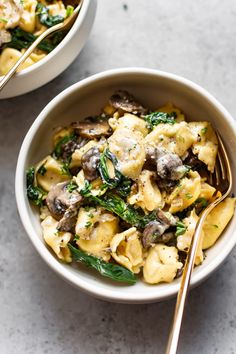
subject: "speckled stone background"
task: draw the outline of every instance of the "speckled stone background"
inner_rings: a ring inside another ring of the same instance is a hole
[[[0,117],[1,121],[0,138],[0,316],[0,354],[39,354],[44,353],[93,354],[98,353],[121,354],[162,354],[164,350],[174,306],[174,300],[162,303],[130,306],[103,302],[86,295],[68,285],[50,270],[36,252],[21,225],[16,209],[14,193],[14,172],[19,149],[25,134],[40,111],[51,99],[65,88],[79,80],[92,74],[111,68],[129,66],[143,66],[173,72],[184,76],[202,85],[218,98],[232,114],[236,116],[236,0],[191,1],[187,0],[112,0],[98,0],[98,8],[96,20],[89,40],[77,60],[61,75],[49,84],[29,94],[13,99],[0,101]],[[180,342],[179,353],[188,354],[236,354],[236,250],[234,250],[225,263],[214,275],[190,294]]]

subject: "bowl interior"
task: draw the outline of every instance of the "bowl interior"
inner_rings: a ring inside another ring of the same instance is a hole
[[[59,262],[45,245],[42,239],[38,211],[29,204],[25,195],[24,174],[25,169],[41,159],[51,151],[51,138],[55,127],[62,126],[90,115],[98,114],[114,90],[125,89],[132,93],[140,102],[154,110],[167,102],[171,102],[182,110],[186,114],[187,120],[208,120],[221,133],[230,156],[233,157],[236,146],[236,134],[232,119],[227,112],[215,99],[202,89],[190,82],[172,75],[150,70],[139,69],[133,70],[113,70],[115,71],[100,74],[74,85],[57,96],[44,110],[36,120],[27,135],[22,147],[18,162],[16,180],[16,192],[19,211],[24,225],[31,239],[40,253],[50,266],[71,283],[99,297],[120,302],[148,302],[161,300],[169,297],[177,292],[179,279],[170,284],[160,284],[151,286],[139,281],[133,286],[126,286],[107,281],[81,266],[73,267]],[[195,268],[191,283],[195,285],[209,275],[214,269],[218,267],[231,250],[236,241],[235,227],[236,223],[236,214],[227,229],[214,246],[208,250],[203,264]],[[235,171],[236,163],[231,157],[232,170]],[[236,181],[234,175],[233,186],[234,191]]]

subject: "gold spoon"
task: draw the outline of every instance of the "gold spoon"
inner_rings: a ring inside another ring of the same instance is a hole
[[[67,28],[71,28],[75,21],[79,13],[82,6],[83,0],[81,0],[71,15],[62,22],[53,26],[49,28],[40,35],[36,39],[14,65],[9,71],[3,78],[0,82],[0,92],[3,88],[15,73],[20,65],[24,62],[43,39],[47,37],[47,36],[60,30],[63,30]]]

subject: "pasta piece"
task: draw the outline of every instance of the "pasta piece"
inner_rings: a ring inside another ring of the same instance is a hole
[[[132,205],[135,204],[140,207],[146,211],[152,211],[155,209],[159,208],[163,208],[164,204],[161,193],[158,187],[153,178],[156,174],[148,170],[143,170],[140,175],[138,179],[138,189],[136,193],[131,192],[131,194],[128,198],[128,203]]]
[[[141,132],[145,137],[148,133],[148,131],[146,122],[142,119],[134,115],[129,113],[125,113],[124,116],[118,119],[114,118],[110,118],[109,120],[109,124],[112,128],[114,130],[118,128],[125,128],[138,131]]]
[[[236,198],[227,198],[219,204],[210,212],[205,221],[203,227],[203,231],[204,235],[203,240],[203,249],[207,249],[215,244],[215,243],[229,222],[232,217],[234,213],[235,204]]]
[[[48,5],[47,6],[48,10],[49,8],[49,14],[53,16],[55,16],[59,15],[65,18],[66,18],[66,9],[62,1],[58,0],[60,1],[57,0],[55,3]]]
[[[100,196],[104,194],[106,192],[107,188],[104,188],[104,186],[101,178],[100,177],[95,180],[91,182],[90,182],[92,186],[90,193],[95,196]],[[83,170],[81,170],[77,175],[77,176],[73,178],[77,185],[78,185],[78,189],[79,191],[84,188],[85,188],[85,179]]]
[[[42,220],[47,219],[45,218],[51,215],[49,210],[47,206],[41,206],[40,209],[40,220]]]
[[[0,18],[6,20],[4,21],[0,21],[0,29],[4,28],[9,29],[16,27],[19,23],[21,14],[23,10],[23,8],[22,4],[20,0],[6,0],[0,2]]]
[[[199,138],[193,145],[192,149],[193,153],[197,155],[199,160],[203,162],[207,165],[209,171],[213,173],[218,149],[218,144],[216,135],[210,123],[208,122],[190,122],[188,124],[191,130],[196,136],[200,137],[200,141]]]
[[[23,3],[23,11],[20,18],[19,27],[25,31],[28,32],[33,33],[35,29],[36,21],[36,16],[35,12],[36,12],[37,1],[35,0],[25,0],[21,3]]]
[[[188,175],[188,177],[184,177],[175,188],[171,194],[166,198],[166,203],[170,205],[169,213],[175,213],[179,211],[181,211],[185,209],[189,206],[194,203],[199,196],[201,189],[201,180],[200,176],[197,171],[190,171]]]
[[[138,178],[141,172],[143,165],[145,161],[145,154],[144,139],[142,134],[138,131],[121,127],[115,130],[112,136],[108,139],[109,147],[110,151],[117,157],[118,163],[118,168],[122,174],[134,180]]]
[[[213,195],[216,191],[216,189],[204,181],[202,179],[201,184],[201,190],[199,196],[199,198],[205,198],[203,199],[210,200],[213,196]]]
[[[139,239],[139,233],[135,227],[133,227],[121,233],[115,235],[112,240],[110,244],[111,248],[112,256],[116,261],[116,262],[125,267],[134,273],[139,273],[140,269],[143,264],[143,260],[142,247],[141,243]]]
[[[89,218],[89,225],[87,222],[88,233],[85,233],[86,225],[87,215],[84,215],[84,211],[82,207],[79,212],[77,221],[76,226],[76,233],[79,238],[76,242],[80,249],[84,250],[88,253],[102,258],[103,260],[108,261],[111,256],[109,248],[111,241],[113,237],[118,231],[118,227],[119,219],[110,213],[102,210],[98,208],[95,212],[91,212],[91,215],[94,214],[94,217],[97,221],[93,223],[92,218]],[[90,238],[85,240],[83,237]],[[80,235],[81,231],[83,233]]]
[[[96,223],[98,223],[103,211],[103,209],[98,207],[98,208],[81,207],[79,211],[78,217],[77,219],[75,231],[77,235],[79,235],[80,239],[90,240],[93,229]]]
[[[63,170],[63,165],[58,161],[53,158],[49,155],[37,165],[36,169],[37,177],[37,184],[42,187],[45,191],[49,192],[53,185],[64,181],[68,181],[70,180],[70,176]],[[38,170],[41,166],[44,166],[44,173],[42,174],[39,173]]]
[[[81,167],[81,161],[83,154],[84,154],[89,150],[94,147],[97,147],[98,142],[94,140],[90,140],[89,142],[79,149],[76,149],[72,155],[71,158],[70,168],[77,167]]]
[[[8,73],[8,72],[19,59],[21,56],[22,55],[21,52],[15,49],[11,48],[4,48],[0,56],[0,75],[4,75]],[[19,72],[20,71],[34,64],[34,61],[29,57],[21,64],[17,71]]]
[[[143,271],[144,281],[150,284],[156,284],[161,282],[165,282],[169,283],[174,279],[178,270],[182,268],[183,264],[178,261],[178,252],[175,247],[171,247],[161,244],[157,244],[156,246],[152,247],[149,251],[147,258],[144,265]]]
[[[167,104],[157,109],[157,111],[168,113],[170,114],[174,112],[176,115],[175,121],[176,120],[178,122],[184,121],[185,119],[185,117],[183,113],[176,107],[171,103],[167,103]]]
[[[58,142],[62,140],[64,138],[73,134],[73,128],[69,127],[62,127],[64,128],[59,127],[55,132],[53,136],[53,147],[55,148]]]
[[[105,113],[105,115],[109,116],[113,116],[113,114],[117,111],[115,110],[117,109],[109,104],[107,104],[103,109],[103,113]]]
[[[172,124],[174,125],[168,124],[160,124],[155,127],[152,132],[148,134],[145,138],[145,144],[149,147],[161,147],[166,149],[171,152],[175,153],[181,157],[185,155],[187,151],[193,144],[193,143],[197,141],[197,137],[192,133],[187,123],[183,121],[183,122]]]
[[[69,243],[72,237],[72,234],[68,232],[59,232],[57,229],[58,222],[50,216],[47,216],[41,223],[43,231],[43,236],[45,241],[53,250],[59,259],[68,263],[72,261],[71,254],[71,253],[68,247],[68,243]]]
[[[186,230],[184,234],[177,237],[177,248],[182,251],[188,252],[191,242],[193,236],[195,231],[196,225],[198,221],[199,217],[195,214],[195,209],[193,209],[190,214],[190,216],[184,219],[183,222],[186,226]],[[198,265],[202,263],[203,259],[202,245],[203,239],[203,235],[201,235],[199,241],[196,253],[195,261],[195,265]]]

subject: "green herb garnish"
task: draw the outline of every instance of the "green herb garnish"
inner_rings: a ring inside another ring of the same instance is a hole
[[[76,241],[80,239],[80,236],[77,234],[75,234],[73,241]]]
[[[69,4],[66,8],[66,17],[70,17],[73,13],[74,11],[74,7],[70,5]]]
[[[204,134],[206,134],[207,130],[207,127],[206,127],[202,129],[201,128],[201,133]]]
[[[40,3],[38,3],[36,7],[36,15],[38,15],[40,23],[48,27],[51,27],[55,25],[64,21],[64,17],[60,15],[58,15],[54,16],[49,14],[49,10],[47,7]]]
[[[0,18],[0,22],[4,23],[8,23],[8,20],[4,18]]]
[[[88,221],[87,221],[85,225],[85,228],[88,228],[92,226],[92,222]]]
[[[43,164],[38,170],[38,173],[42,175],[43,177],[47,171],[47,170]]]
[[[30,167],[26,172],[26,177],[27,195],[28,197],[34,204],[38,206],[42,206],[43,202],[43,198],[46,194],[47,193],[40,188],[34,185],[35,168],[34,167]]]
[[[175,124],[176,122],[175,117],[176,119],[176,113],[174,112],[170,113],[160,112],[154,112],[150,114],[145,116],[144,118],[147,123],[148,127],[148,128],[152,130],[153,128],[161,123],[168,124]]]
[[[14,48],[18,50],[25,49],[29,47],[35,40],[38,37],[33,34],[25,31],[18,27],[15,28],[11,30],[10,29],[11,37],[11,41],[5,44],[4,46]],[[39,48],[39,49],[48,53],[50,52],[57,46],[64,36],[63,32],[58,32],[53,35],[50,39],[51,40],[44,40],[36,47]]]
[[[71,193],[78,188],[77,184],[73,181],[70,181],[67,185],[66,187],[69,193]]]
[[[125,196],[129,195],[131,188],[131,180],[124,176],[117,168],[118,161],[114,154],[113,154],[107,149],[105,149],[103,153],[102,153],[100,157],[100,161],[98,167],[99,172],[104,183],[107,187],[111,189],[116,188],[116,192],[121,195]],[[114,170],[114,176],[112,179],[109,175],[107,164],[107,160],[109,160],[112,162]]]
[[[198,198],[195,202],[194,204],[195,206],[198,205],[203,208],[207,207],[208,203],[208,202],[205,198],[201,197],[203,198]]]
[[[88,254],[73,246],[69,243],[68,246],[72,253],[73,259],[78,262],[80,262],[86,265],[87,267],[92,268],[98,271],[102,276],[107,277],[115,281],[128,283],[129,284],[135,284],[136,282],[136,278],[134,274],[129,270],[122,266],[106,262],[101,259],[94,256]]]
[[[116,214],[122,219],[128,223],[139,228],[144,228],[151,221],[156,220],[156,215],[155,211],[146,215],[143,213],[142,209],[136,209],[128,204],[119,196],[115,194],[107,193],[101,197],[95,196],[91,194],[91,189],[92,187],[87,180],[84,189],[80,190],[80,194],[85,197],[99,205],[103,207],[107,210]]]
[[[213,227],[218,228],[220,227],[216,224],[213,224]]]
[[[175,234],[177,237],[185,233],[187,228],[186,227],[184,223],[180,221],[179,220],[176,224],[176,230]]]
[[[72,135],[67,135],[60,139],[56,145],[52,154],[53,157],[57,159],[61,158],[63,153],[63,145],[67,144],[68,142],[75,141],[77,137],[75,134],[70,134]]]

